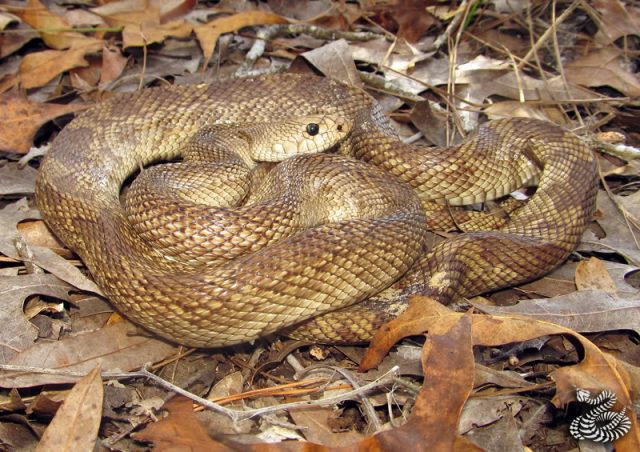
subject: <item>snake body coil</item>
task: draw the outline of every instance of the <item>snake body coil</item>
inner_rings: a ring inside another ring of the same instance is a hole
[[[401,309],[408,294],[428,294],[445,302],[532,279],[554,268],[572,252],[593,212],[597,180],[592,153],[573,135],[542,121],[518,119],[490,122],[463,145],[435,150],[401,144],[375,101],[364,92],[327,79],[291,74],[205,85],[151,89],[110,99],[77,116],[57,137],[39,172],[36,188],[37,202],[50,228],[81,257],[104,292],[123,314],[162,336],[189,346],[221,346],[246,341],[290,326],[298,336],[348,342],[367,340],[377,326]],[[249,128],[313,116],[345,119],[350,127],[336,140],[336,153],[299,156],[285,161],[268,174],[259,189],[243,207],[205,207],[180,201],[162,209],[145,197],[136,227],[121,204],[122,186],[138,169],[154,162],[181,158],[201,131],[226,127]],[[470,221],[475,231],[443,242],[425,254],[427,212],[498,198],[538,178],[538,192],[497,231],[480,231],[484,222]],[[225,248],[238,255],[235,259],[207,260],[208,252]],[[153,240],[167,246],[152,247]]]

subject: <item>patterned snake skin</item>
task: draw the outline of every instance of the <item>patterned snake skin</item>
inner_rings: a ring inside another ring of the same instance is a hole
[[[484,125],[464,145],[436,150],[401,144],[375,101],[364,92],[325,78],[290,74],[185,87],[156,88],[114,97],[79,115],[59,134],[41,165],[36,188],[37,202],[49,227],[83,259],[101,289],[124,315],[161,336],[188,346],[213,347],[243,342],[284,329],[295,336],[333,342],[365,342],[380,324],[401,311],[409,294],[427,294],[445,302],[530,280],[556,268],[574,249],[594,212],[597,177],[592,153],[573,135],[549,123],[527,119],[499,120]],[[287,160],[266,175],[256,194],[243,207],[209,207],[178,200],[169,209],[143,203],[135,225],[124,205],[122,187],[139,168],[160,161],[192,158],[184,153],[201,131],[232,124],[250,128],[312,115],[344,119],[350,128],[331,154],[302,155]],[[428,214],[495,199],[530,181],[538,181],[537,193],[496,231],[481,231],[483,222],[471,220],[467,229],[477,230],[445,241],[426,252]],[[243,248],[233,259],[220,256],[207,260],[209,250]]]

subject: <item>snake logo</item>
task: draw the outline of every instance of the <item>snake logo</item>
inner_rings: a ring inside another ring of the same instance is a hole
[[[576,392],[577,401],[581,403],[585,404],[589,407],[585,413],[577,417],[571,422],[569,430],[572,436],[579,440],[591,440],[595,442],[606,443],[615,441],[625,435],[631,429],[631,422],[629,418],[625,413],[626,409],[623,408],[620,412],[611,411],[617,400],[616,396],[613,392],[606,390],[602,391],[597,397],[592,398],[590,392],[586,390],[578,388]]]

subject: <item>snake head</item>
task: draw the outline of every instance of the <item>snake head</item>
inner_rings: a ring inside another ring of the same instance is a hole
[[[576,388],[576,398],[578,402],[584,403],[588,401],[591,397],[591,395],[590,391],[584,389],[578,388]]]
[[[307,154],[320,153],[330,149],[338,144],[347,137],[352,128],[352,122],[342,116],[326,114],[302,116],[284,120],[270,124],[267,130],[262,135],[266,138],[255,141],[261,149],[255,151],[256,160],[269,161],[280,161],[293,156]]]

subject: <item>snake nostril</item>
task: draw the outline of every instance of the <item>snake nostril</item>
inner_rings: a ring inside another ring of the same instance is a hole
[[[338,124],[337,126],[337,130],[341,132],[343,130],[343,126],[342,124]]]

